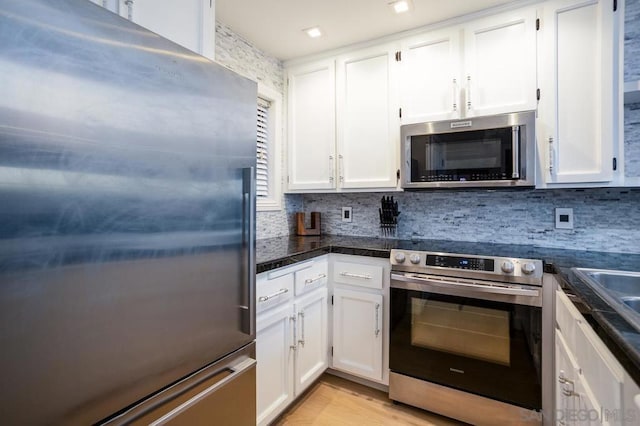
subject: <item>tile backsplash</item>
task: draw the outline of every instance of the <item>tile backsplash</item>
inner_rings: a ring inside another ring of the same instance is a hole
[[[380,236],[378,211],[382,195],[393,195],[399,205],[397,237],[401,239],[430,239],[535,245],[548,247],[629,253],[640,253],[640,189],[590,189],[586,190],[454,190],[397,193],[339,194],[309,194],[304,196],[304,210],[322,212],[322,233],[335,235]],[[555,229],[554,208],[574,208],[574,230]],[[341,222],[341,210],[342,206],[353,207],[352,223]]]

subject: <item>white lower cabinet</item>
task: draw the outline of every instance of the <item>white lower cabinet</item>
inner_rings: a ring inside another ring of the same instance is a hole
[[[568,298],[561,289],[556,294],[555,368],[555,390],[556,398],[555,421],[557,425],[636,425],[640,417],[640,411],[632,402],[633,396],[638,393],[638,387]]]
[[[388,386],[388,306],[390,271],[388,259],[332,254],[267,272],[258,275],[256,289],[257,303],[256,334],[257,380],[257,425],[267,425],[275,419],[302,393],[330,367],[353,376]],[[332,291],[333,306],[330,311],[329,290]],[[330,346],[334,357],[330,358]]]
[[[388,259],[334,254],[330,267],[333,291],[332,302],[332,369],[388,386],[389,373],[388,363],[389,334],[389,303],[390,265]]]
[[[257,316],[256,320],[257,398],[257,425],[267,425],[280,415],[288,405],[328,368],[328,294],[326,286],[327,268],[327,257],[322,257],[315,260],[260,274],[257,278]],[[291,296],[296,288],[296,297]],[[321,287],[316,287],[320,283]]]
[[[280,308],[274,308],[257,317],[256,357],[258,361],[257,368],[257,423],[261,425],[269,423],[293,401],[294,395],[294,360],[293,339],[292,335],[293,309],[292,305],[288,304]]]
[[[377,381],[382,381],[382,355],[383,351],[382,332],[383,295],[340,289],[335,289],[333,296],[333,368],[352,373],[361,377]]]
[[[296,333],[295,381],[295,395],[299,394],[324,372],[328,366],[327,321],[327,289],[323,288],[295,301]]]

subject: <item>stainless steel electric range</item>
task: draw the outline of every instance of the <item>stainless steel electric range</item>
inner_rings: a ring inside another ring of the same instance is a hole
[[[540,424],[542,420],[542,332],[543,266],[540,260],[399,250],[392,250],[390,353],[390,398],[473,424]]]

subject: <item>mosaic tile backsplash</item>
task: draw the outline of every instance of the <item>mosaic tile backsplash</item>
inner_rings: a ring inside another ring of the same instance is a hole
[[[397,239],[430,239],[536,245],[546,247],[629,253],[640,253],[640,189],[590,189],[584,190],[481,190],[353,194],[309,194],[304,196],[304,208],[306,212],[317,211],[322,213],[322,231],[327,234],[363,236],[380,236],[378,208],[383,195],[392,196],[398,201],[400,213],[398,218]],[[559,207],[574,208],[574,230],[555,229],[554,209]],[[352,223],[341,222],[341,209],[345,205],[353,208]]]

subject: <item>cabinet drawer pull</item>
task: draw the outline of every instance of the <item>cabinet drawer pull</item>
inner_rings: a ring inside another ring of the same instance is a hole
[[[378,302],[375,307],[375,334],[376,338],[378,336],[380,332],[379,321],[379,313],[380,305]]]
[[[316,281],[326,278],[326,274],[320,274],[315,278],[309,278],[305,280],[305,285],[308,285],[313,283]]]
[[[364,279],[368,280],[372,279],[372,276],[363,274],[358,274],[347,272],[341,272],[340,275],[345,277],[356,278]]]
[[[284,294],[288,292],[289,290],[286,288],[284,288],[270,295],[264,296],[259,297],[258,301],[260,302],[264,302],[269,300],[282,294]]]

